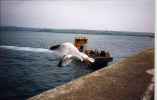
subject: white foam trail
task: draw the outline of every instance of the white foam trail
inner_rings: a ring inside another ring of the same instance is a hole
[[[48,49],[43,48],[39,48],[25,47],[11,46],[4,45],[0,45],[0,48],[5,49],[15,50],[22,51],[34,52],[45,53],[51,53],[54,52]]]

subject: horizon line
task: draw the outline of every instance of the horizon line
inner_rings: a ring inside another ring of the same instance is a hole
[[[99,31],[106,32],[107,31],[112,32],[110,31],[115,32],[128,32],[141,33],[151,33],[155,34],[155,30],[154,32],[150,32],[138,31],[132,31],[118,30],[113,30],[105,29],[107,30],[97,29],[89,29],[83,28],[85,29],[73,28],[74,29],[70,28],[50,28],[42,27],[38,27],[24,26],[7,26],[3,25],[5,26],[1,25],[0,24],[0,28],[4,27],[8,27],[9,29],[9,27],[16,28],[27,28],[38,29],[42,29],[55,30],[78,30],[82,31],[80,30],[89,31]]]

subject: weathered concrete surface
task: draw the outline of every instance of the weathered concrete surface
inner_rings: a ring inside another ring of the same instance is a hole
[[[154,50],[152,49],[148,49],[138,54],[128,58],[124,60],[105,68],[101,69],[90,74],[82,77],[67,84],[60,86],[56,88],[42,93],[38,95],[31,98],[29,99],[32,100],[141,100],[141,98],[149,84],[151,80],[152,76],[148,75],[145,70],[147,70],[154,67]]]

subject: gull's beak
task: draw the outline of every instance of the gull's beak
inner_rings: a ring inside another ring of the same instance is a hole
[[[52,50],[56,50],[61,46],[59,45],[55,45],[53,46],[52,46],[48,49]]]

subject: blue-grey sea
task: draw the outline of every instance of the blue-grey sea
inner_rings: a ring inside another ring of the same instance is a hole
[[[57,67],[59,59],[52,53],[48,51],[48,48],[53,45],[58,44],[65,42],[74,42],[75,37],[81,36],[85,36],[89,39],[88,42],[88,48],[93,49],[105,50],[110,52],[114,60],[109,64],[114,63],[127,57],[133,54],[135,54],[146,48],[150,48],[154,47],[154,38],[148,37],[125,36],[107,35],[101,35],[79,34],[56,33],[48,32],[41,32],[19,31],[1,31],[0,34],[0,100],[24,100],[30,97],[38,94],[46,90],[51,89],[68,82],[79,77],[87,74],[93,72],[93,70],[89,69],[87,66],[79,64],[80,65],[73,64],[63,67]]]

